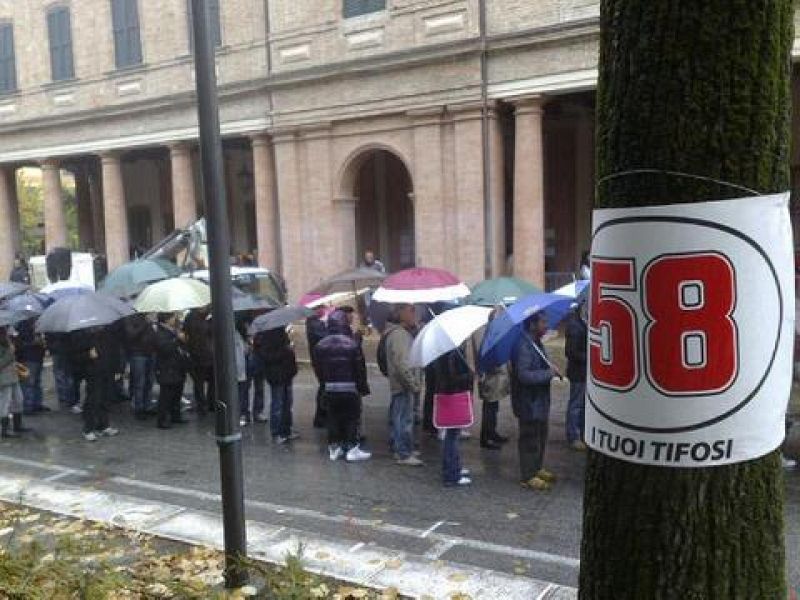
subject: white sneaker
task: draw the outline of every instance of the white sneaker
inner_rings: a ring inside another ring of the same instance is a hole
[[[250,421],[245,417],[244,416],[240,417],[240,427],[244,427],[248,425],[249,425]]]
[[[278,435],[273,438],[275,443],[279,445],[283,445],[287,443],[289,441],[289,437],[283,436]]]
[[[329,445],[329,456],[331,461],[336,461],[343,456],[344,452],[341,446],[337,445]]]
[[[466,468],[462,468],[460,472],[460,475],[463,477],[468,477],[472,474],[471,473],[470,469]]]
[[[97,441],[98,438],[96,433],[92,431],[91,432],[87,432],[83,433],[83,436],[85,440],[89,442],[93,442]]]
[[[396,460],[397,465],[410,466],[423,466],[424,462],[412,455],[403,459],[401,458]]]
[[[790,459],[782,455],[781,460],[782,458],[782,464],[783,468],[788,470],[796,468],[798,464],[796,460]]]
[[[70,412],[77,415],[82,414],[83,410],[81,405],[79,403],[70,407]]]
[[[112,437],[116,436],[120,433],[119,430],[112,427],[107,427],[107,428],[103,430],[98,432],[99,437],[100,436],[107,437]]]
[[[355,462],[369,460],[372,456],[370,452],[362,451],[359,446],[355,446],[349,450],[346,455],[346,462]]]
[[[472,480],[468,477],[466,476],[462,476],[456,483],[455,485],[460,486],[468,486],[472,484]]]

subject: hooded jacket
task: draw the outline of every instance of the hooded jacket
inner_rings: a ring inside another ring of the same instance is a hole
[[[336,393],[357,393],[362,396],[368,395],[370,391],[367,380],[365,358],[360,344],[355,340],[346,315],[343,311],[336,311],[328,318],[328,335],[319,342],[316,347],[316,354],[321,382],[325,387],[325,392]]]

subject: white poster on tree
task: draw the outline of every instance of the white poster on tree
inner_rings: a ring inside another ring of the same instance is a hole
[[[627,461],[669,467],[709,467],[757,458],[778,448],[785,434],[785,414],[791,386],[795,312],[793,242],[788,206],[789,193],[723,201],[636,208],[605,209],[594,211],[589,336],[589,374],[587,382],[586,443],[597,451]]]

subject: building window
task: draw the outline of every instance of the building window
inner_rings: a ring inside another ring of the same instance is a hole
[[[68,80],[74,78],[74,69],[71,34],[70,13],[68,7],[62,6],[48,11],[47,19],[51,65],[51,74],[54,81]]]
[[[115,62],[117,69],[142,64],[142,54],[137,0],[112,0],[112,16],[115,53]]]
[[[386,0],[344,0],[343,9],[343,14],[344,18],[354,17],[370,13],[382,11],[386,9]]]
[[[209,0],[208,4],[210,19],[211,34],[215,49],[222,45],[221,34],[220,0]],[[192,0],[187,0],[187,6],[189,41],[190,49],[193,53],[194,47],[194,38]]]
[[[17,87],[16,78],[13,27],[12,23],[0,23],[0,93],[7,93],[16,91]]]

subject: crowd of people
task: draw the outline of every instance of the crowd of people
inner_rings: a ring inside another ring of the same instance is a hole
[[[0,330],[0,421],[3,437],[14,437],[24,432],[23,415],[49,411],[42,396],[43,363],[47,352],[51,354],[56,393],[60,406],[82,416],[84,440],[91,442],[120,433],[110,422],[110,403],[129,401],[136,420],[154,419],[157,428],[168,429],[188,422],[184,412],[192,403],[184,396],[187,380],[191,380],[193,406],[199,419],[215,409],[214,344],[210,306],[185,313],[133,314],[112,325],[64,334],[37,334],[34,318]],[[441,440],[441,473],[444,486],[466,486],[472,483],[470,471],[462,465],[458,441],[469,434],[459,427],[437,428],[434,417],[438,396],[476,392],[481,402],[480,447],[492,451],[500,450],[510,439],[498,432],[498,412],[508,399],[518,423],[518,451],[521,485],[528,490],[543,491],[551,489],[557,477],[545,467],[550,417],[552,380],[564,377],[548,355],[543,339],[549,328],[544,312],[528,316],[509,363],[479,374],[476,365],[481,332],[421,369],[410,365],[409,351],[422,325],[415,305],[395,304],[378,345],[377,364],[388,381],[388,440],[393,459],[399,466],[423,466],[416,430]],[[373,457],[366,448],[362,416],[363,398],[371,394],[361,332],[355,330],[353,309],[321,307],[305,321],[310,363],[319,384],[315,399],[314,427],[326,429],[330,461],[360,462]],[[299,371],[293,342],[285,326],[251,334],[251,324],[258,312],[237,313],[234,336],[241,426],[267,422],[274,443],[284,445],[299,437],[293,426],[293,382]],[[565,431],[566,441],[574,451],[585,452],[584,431],[588,333],[585,302],[577,301],[564,326],[569,392]],[[436,304],[425,312],[431,316],[450,307]],[[370,254],[364,264],[380,264]],[[496,307],[489,318],[495,318],[504,308]],[[129,373],[127,391],[124,386],[125,372]],[[81,384],[85,382],[85,394],[81,401]],[[157,401],[152,399],[157,384]]]

